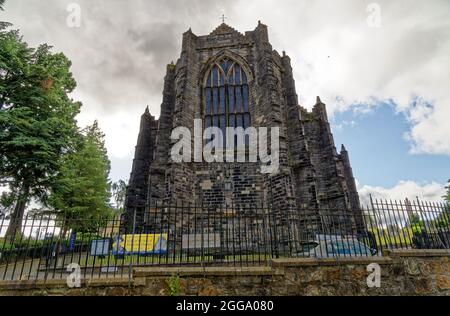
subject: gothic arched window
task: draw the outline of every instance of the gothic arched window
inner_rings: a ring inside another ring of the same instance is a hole
[[[249,109],[249,88],[247,76],[245,72],[239,64],[227,58],[224,58],[215,64],[206,75],[207,79],[204,85],[204,128],[215,127],[220,128],[225,136],[227,127],[242,127],[246,129],[251,126],[251,119]]]

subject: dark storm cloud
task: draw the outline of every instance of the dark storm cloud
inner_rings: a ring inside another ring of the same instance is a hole
[[[135,44],[138,50],[145,55],[151,57],[155,64],[162,64],[167,62],[168,53],[171,55],[178,50],[178,44],[175,40],[178,36],[177,31],[180,27],[174,24],[158,23],[154,24],[142,29],[130,29],[128,32],[130,38]],[[165,36],[161,36],[161,34],[165,34]]]
[[[178,0],[160,1],[81,0],[77,1],[61,0],[8,0],[6,7],[5,18],[19,28],[27,41],[34,45],[45,42],[55,46],[55,50],[64,52],[73,62],[73,71],[78,83],[77,93],[94,102],[98,112],[109,113],[123,107],[142,107],[150,103],[153,112],[159,111],[159,104],[154,104],[161,96],[166,65],[178,58],[181,45],[182,33],[193,25],[200,26],[199,34],[207,33],[218,24],[221,13],[232,12],[229,1],[206,1],[196,0],[182,1]],[[81,28],[69,28],[66,23],[69,14],[66,10],[69,3],[79,4],[81,8]]]

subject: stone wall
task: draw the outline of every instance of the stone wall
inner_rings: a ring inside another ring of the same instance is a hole
[[[363,258],[350,258],[338,260],[324,259],[279,259],[271,261],[270,265],[265,267],[214,267],[202,268],[198,267],[162,268],[135,268],[131,282],[127,279],[101,279],[84,281],[81,288],[69,290],[64,280],[49,280],[45,284],[41,281],[28,281],[0,282],[0,295],[89,295],[109,295],[116,296],[135,295],[154,296],[169,295],[170,277],[179,276],[180,295],[200,296],[253,296],[286,295],[297,296],[306,295],[313,296],[322,295],[326,296],[395,295],[450,295],[450,250],[412,250],[410,251],[394,251],[387,253],[385,257]],[[371,288],[367,287],[367,264],[378,263],[381,268],[381,288]]]

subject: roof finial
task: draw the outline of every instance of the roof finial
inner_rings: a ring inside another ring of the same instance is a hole
[[[223,14],[221,18],[223,24],[224,24],[226,19],[228,18],[224,16],[226,15]]]

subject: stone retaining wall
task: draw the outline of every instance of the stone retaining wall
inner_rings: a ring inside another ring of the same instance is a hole
[[[88,295],[113,295],[117,296],[132,295],[166,295],[170,294],[169,283],[179,288],[179,295],[263,296],[274,295],[430,295],[450,295],[450,250],[412,250],[410,251],[393,251],[386,253],[384,257],[362,258],[348,258],[337,261],[329,259],[279,259],[271,261],[270,266],[264,267],[191,267],[167,268],[135,268],[133,274],[133,279],[99,279],[82,281],[82,288],[68,289],[65,280],[33,281],[20,281],[0,282],[0,295],[71,295],[75,296]],[[369,288],[367,284],[368,271],[366,266],[376,262],[381,268],[381,286],[377,288]],[[179,276],[178,281],[172,276]]]

